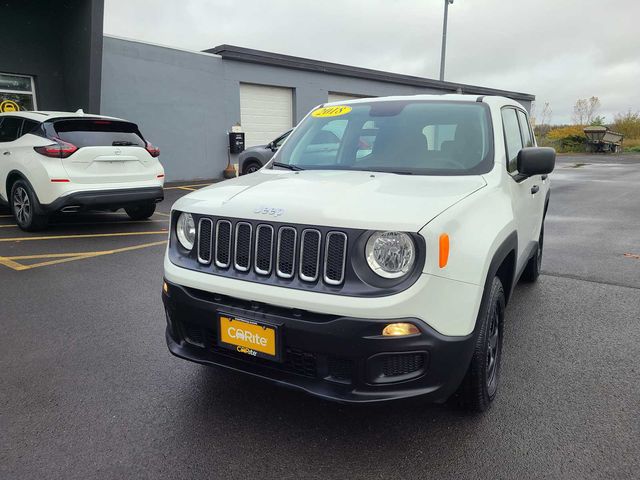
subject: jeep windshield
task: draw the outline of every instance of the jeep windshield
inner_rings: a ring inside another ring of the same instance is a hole
[[[421,175],[466,175],[487,173],[493,167],[493,145],[490,115],[487,105],[475,102],[431,101],[417,100],[393,100],[351,103],[317,108],[303,120],[276,154],[272,168],[286,168],[296,170],[359,170]]]

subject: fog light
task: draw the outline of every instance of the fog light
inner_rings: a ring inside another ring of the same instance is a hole
[[[163,292],[166,294],[168,294],[168,285],[165,280],[164,282],[163,280]]]
[[[408,323],[393,323],[384,327],[382,334],[384,336],[404,336],[418,334],[420,333],[419,329],[415,325]]]

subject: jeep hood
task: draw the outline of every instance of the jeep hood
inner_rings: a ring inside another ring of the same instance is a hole
[[[195,213],[233,218],[259,219],[278,222],[376,230],[396,230],[417,232],[427,223],[449,207],[487,184],[481,176],[423,176],[361,171],[313,170],[295,172],[284,170],[272,170],[264,169],[255,173],[215,184],[186,195],[173,204],[174,209]]]

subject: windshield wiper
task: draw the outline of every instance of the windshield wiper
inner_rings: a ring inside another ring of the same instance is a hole
[[[407,171],[403,171],[385,170],[365,169],[356,169],[360,171],[365,171],[379,173],[388,173],[402,175],[413,175],[413,172]]]
[[[274,162],[273,161],[272,166],[279,167],[287,169],[294,171],[300,171],[304,170],[304,169],[296,165],[289,164],[278,162]]]

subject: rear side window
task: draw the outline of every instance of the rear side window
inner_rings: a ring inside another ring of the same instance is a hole
[[[40,123],[32,120],[26,119],[25,119],[22,126],[21,136],[32,132],[39,127]]]
[[[502,115],[505,138],[507,158],[507,170],[511,173],[517,172],[517,157],[518,153],[523,147],[521,134],[518,120],[516,110],[511,108],[504,108],[502,111]]]
[[[138,146],[145,147],[145,143],[138,129],[137,125],[127,122],[96,119],[92,120],[81,120],[72,119],[53,122],[53,128],[55,132],[55,136],[66,142],[68,142],[79,148],[89,146]]]
[[[5,117],[0,120],[0,142],[10,142],[16,140],[18,137],[23,120],[21,118],[11,117]]]

